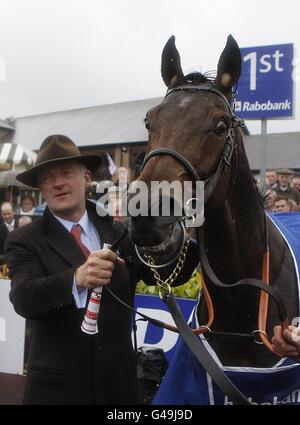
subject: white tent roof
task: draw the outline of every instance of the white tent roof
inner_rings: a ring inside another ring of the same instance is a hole
[[[0,146],[0,164],[8,163],[15,164],[26,164],[31,165],[35,162],[36,158],[36,153],[27,148],[20,146],[22,145],[11,143],[2,143]]]

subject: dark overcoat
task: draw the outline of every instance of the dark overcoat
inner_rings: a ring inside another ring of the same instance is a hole
[[[0,223],[0,255],[3,255],[4,253],[5,242],[9,233],[9,232],[5,223],[3,221],[1,222]],[[18,226],[18,219],[19,218],[15,217],[14,229],[16,229]]]
[[[47,208],[42,218],[11,233],[6,241],[6,254],[12,282],[10,296],[16,312],[27,319],[32,319],[32,330],[27,381],[24,399],[24,404],[138,404],[136,356],[132,346],[131,335],[132,312],[119,303],[104,288],[102,296],[100,315],[98,323],[99,333],[95,335],[86,335],[80,330],[85,311],[76,307],[72,294],[73,278],[75,270],[85,261],[85,257],[71,235],[55,218]],[[136,283],[142,278],[147,281],[147,272],[143,265],[137,260],[132,243],[127,237],[122,243],[119,250],[121,257],[125,259],[125,264],[117,264],[110,283],[110,289],[114,292],[127,304],[133,305]],[[102,243],[112,243],[120,235],[120,231],[113,227],[111,217],[100,217],[96,214],[95,207],[87,203],[88,213],[98,232]],[[186,276],[190,274],[196,264],[195,259]]]

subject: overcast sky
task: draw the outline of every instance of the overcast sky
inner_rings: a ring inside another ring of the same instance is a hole
[[[204,72],[216,68],[219,56],[226,42],[227,35],[231,32],[241,47],[294,43],[294,56],[300,55],[300,2],[296,0],[226,0],[205,1],[201,0],[10,0],[0,0],[0,118],[14,117],[141,99],[164,96],[165,88],[160,75],[161,52],[167,40],[173,33],[176,37],[176,44],[180,52],[183,70],[187,73],[195,70]],[[268,132],[300,131],[300,95],[299,82],[295,82],[295,120],[268,121]],[[259,122],[246,122],[252,133],[260,132]],[[300,80],[300,60],[298,75]]]

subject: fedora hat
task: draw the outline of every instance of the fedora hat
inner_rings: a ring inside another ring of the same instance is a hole
[[[71,139],[63,135],[51,135],[44,140],[38,152],[36,161],[34,166],[24,172],[18,174],[16,177],[21,183],[36,188],[38,187],[37,176],[39,170],[44,167],[51,164],[73,159],[78,160],[86,165],[89,170],[93,172],[98,168],[103,161],[103,158],[99,155],[94,154],[88,155],[82,155],[79,149]]]

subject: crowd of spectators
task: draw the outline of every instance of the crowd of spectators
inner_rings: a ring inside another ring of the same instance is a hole
[[[271,169],[266,170],[265,190],[266,210],[274,212],[287,212],[300,211],[300,174],[297,173],[289,169],[281,169],[277,170]]]
[[[1,257],[4,253],[4,249],[5,241],[9,233],[18,227],[26,225],[32,222],[35,217],[35,201],[33,197],[26,194],[21,200],[20,205],[15,205],[11,202],[5,201],[0,205],[0,263],[1,261]]]

